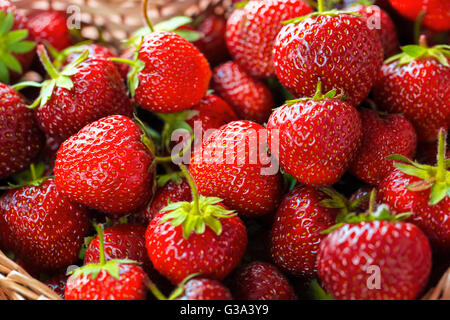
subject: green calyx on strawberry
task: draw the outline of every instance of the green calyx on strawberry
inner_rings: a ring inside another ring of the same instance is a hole
[[[161,135],[162,145],[168,152],[171,148],[170,146],[171,142],[171,138],[172,134],[175,130],[180,129],[185,130],[191,134],[193,134],[193,128],[185,121],[190,119],[199,114],[199,111],[195,110],[186,110],[176,113],[172,113],[168,114],[162,113],[157,113],[158,117],[162,119],[165,123]]]
[[[52,178],[52,176],[43,176],[45,168],[45,163],[41,162],[36,165],[32,163],[29,169],[20,172],[13,175],[12,177],[15,183],[8,183],[8,186],[0,186],[0,190],[6,190],[15,189],[27,186],[34,186],[39,187],[45,180]]]
[[[386,60],[385,63],[389,63],[397,60],[399,65],[404,65],[410,63],[410,62],[420,58],[426,58],[431,57],[436,59],[440,63],[446,67],[450,67],[450,65],[447,60],[450,55],[450,45],[437,45],[433,47],[428,47],[426,43],[426,39],[424,35],[422,35],[419,41],[419,45],[408,45],[401,47],[402,53],[393,56]]]
[[[28,52],[35,48],[35,43],[31,41],[22,41],[28,37],[28,30],[24,29],[18,30],[12,30],[14,23],[14,15],[12,11],[7,14],[3,11],[0,12],[0,82],[9,83],[10,79],[10,70],[20,74],[23,72],[22,67],[19,61],[15,58],[13,54],[19,54]]]
[[[341,92],[338,94],[336,89],[333,89],[328,92],[324,94],[322,92],[322,84],[320,80],[318,80],[316,91],[313,97],[305,97],[286,101],[285,104],[290,105],[294,104],[298,102],[313,100],[315,101],[319,101],[327,99],[336,99],[345,100],[345,96],[343,92]]]
[[[222,203],[222,199],[215,197],[209,197],[199,196],[196,185],[188,170],[184,165],[180,165],[181,169],[188,181],[191,188],[193,198],[192,202],[183,201],[170,204],[160,211],[171,211],[162,218],[161,223],[169,222],[174,226],[182,226],[183,230],[183,237],[187,240],[193,231],[197,234],[202,234],[205,230],[206,226],[210,228],[218,235],[220,235],[222,231],[222,226],[218,218],[228,218],[238,215],[233,211],[227,209],[217,204]]]
[[[421,180],[408,186],[408,189],[412,191],[422,191],[427,189],[431,189],[430,196],[429,205],[434,205],[438,203],[446,197],[450,197],[450,169],[450,159],[446,159],[446,132],[442,129],[439,134],[438,146],[437,165],[435,166],[420,164],[400,155],[392,155],[388,157],[388,159],[398,161],[393,165],[407,175],[414,176],[420,178]]]
[[[339,209],[341,211],[337,217],[337,221],[343,220],[343,219],[351,214],[355,214],[360,204],[365,201],[368,200],[368,196],[364,196],[357,199],[353,201],[348,200],[347,198],[335,190],[329,187],[320,187],[319,190],[326,194],[329,198],[327,199],[323,199],[319,204],[324,207],[329,208],[335,209]]]
[[[322,234],[328,234],[338,229],[346,224],[357,224],[362,222],[381,221],[388,221],[393,222],[402,221],[406,219],[411,216],[412,212],[407,212],[395,215],[391,214],[389,207],[383,204],[377,206],[375,205],[376,197],[376,193],[375,189],[370,193],[369,207],[367,211],[363,213],[350,212],[346,213],[343,211],[337,216],[335,225],[328,229],[323,231]],[[323,203],[324,206],[330,205],[327,203]],[[358,200],[354,201],[357,202]]]
[[[185,290],[184,285],[190,280],[200,275],[202,273],[195,273],[188,276],[181,281],[168,297],[165,296],[156,286],[151,280],[147,280],[146,284],[147,286],[153,294],[158,300],[175,300],[182,296],[184,294]]]
[[[74,277],[90,275],[92,279],[95,279],[99,273],[103,270],[107,272],[113,277],[120,280],[119,267],[120,264],[137,264],[137,262],[133,260],[125,259],[115,259],[106,261],[104,247],[103,226],[97,224],[93,224],[98,234],[99,242],[100,259],[98,263],[87,264],[68,273],[68,275],[73,275]]]

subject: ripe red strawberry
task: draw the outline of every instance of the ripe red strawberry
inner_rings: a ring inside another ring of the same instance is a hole
[[[150,275],[155,272],[151,263],[148,257],[145,245],[145,235],[146,227],[141,225],[125,224],[108,227],[104,232],[104,248],[106,261],[117,259],[130,259],[140,263],[142,268]],[[97,235],[90,243],[84,257],[84,264],[94,263],[98,263],[100,256],[99,239]]]
[[[83,207],[72,203],[61,194],[57,188],[53,179],[48,179],[41,183],[36,181],[31,185],[8,191],[0,199],[0,235],[2,244],[8,249],[12,251],[34,270],[45,271],[58,270],[78,261],[78,255],[88,230],[88,211]]]
[[[68,138],[86,125],[103,117],[113,114],[119,114],[131,116],[133,111],[131,101],[127,96],[124,84],[116,68],[112,62],[106,59],[98,57],[89,57],[87,51],[60,72],[54,68],[45,52],[44,48],[40,45],[38,51],[42,62],[52,78],[44,82],[40,97],[34,102],[33,107],[37,107],[36,116],[41,129],[48,134],[55,137]]]
[[[141,267],[137,266],[133,260],[112,260],[106,261],[103,248],[103,233],[101,228],[96,226],[99,235],[100,243],[100,250],[101,254],[99,263],[86,265],[73,271],[66,284],[65,295],[66,300],[146,300],[146,286],[147,276]]]
[[[328,208],[321,204],[321,201],[329,198],[326,194],[314,188],[305,186],[298,185],[285,196],[277,212],[272,229],[271,238],[271,253],[274,263],[291,274],[299,276],[315,277],[317,270],[316,258],[320,242],[326,236],[320,233],[334,225],[338,214],[339,210],[335,208]]]
[[[272,154],[278,159],[282,169],[302,183],[315,186],[331,185],[338,181],[347,169],[355,155],[360,145],[362,134],[361,120],[357,111],[347,102],[334,98],[335,90],[324,95],[320,94],[320,81],[316,95],[312,98],[293,100],[274,111],[270,117],[267,126],[270,145],[279,141],[279,151],[271,150]]]
[[[235,298],[239,300],[296,300],[296,295],[293,288],[286,277],[274,266],[265,262],[255,261],[241,267],[236,271],[232,280],[232,291]]]
[[[197,32],[202,33],[202,37],[194,42],[193,43],[207,59],[212,66],[216,65],[229,59],[229,53],[225,42],[226,24],[227,23],[226,19],[222,16],[214,14],[207,14],[196,27]]]
[[[61,273],[63,274],[58,274],[44,281],[44,283],[48,286],[56,293],[64,299],[65,297],[65,290],[66,284],[68,277],[65,273]]]
[[[230,291],[223,285],[219,281],[203,278],[196,278],[188,281],[184,284],[183,289],[183,293],[181,297],[177,298],[177,300],[233,300]]]
[[[26,104],[22,96],[12,88],[0,82],[0,143],[1,147],[0,154],[0,179],[7,177],[27,167],[38,154],[44,143],[44,135],[40,132],[32,110],[26,109]]]
[[[266,136],[266,130],[260,125],[250,121],[233,121],[211,134],[196,151],[191,159],[191,163],[189,169],[198,187],[200,193],[205,196],[213,196],[223,199],[223,203],[243,216],[250,217],[257,217],[274,212],[278,206],[282,192],[281,177],[267,152]]]
[[[72,45],[72,41],[67,24],[68,17],[61,11],[48,10],[46,11],[40,11],[28,16],[28,27],[34,39],[37,43],[41,43],[46,40],[51,46],[58,50],[62,50]]]
[[[367,22],[369,29],[377,33],[380,39],[383,49],[384,53],[384,57],[387,58],[397,53],[399,49],[399,43],[395,26],[393,22],[387,12],[383,10],[377,5],[358,5],[348,8],[352,11],[354,10],[360,14],[362,19]]]
[[[426,13],[422,22],[424,26],[437,31],[446,31],[450,29],[450,4],[448,1],[436,0],[411,0],[407,1],[401,0],[389,0],[391,4],[400,14],[413,21],[415,21],[421,12],[425,11]]]
[[[20,75],[30,67],[34,54],[35,43],[27,40],[32,40],[32,35],[29,34],[28,25],[28,20],[26,17],[19,13],[16,7],[8,1],[0,0],[0,24],[1,28],[0,35],[0,43],[2,43],[2,53],[0,57],[0,81],[4,83],[8,83],[12,80],[18,79]]]
[[[419,141],[435,141],[440,128],[448,129],[450,125],[450,88],[447,84],[450,80],[450,68],[448,56],[450,56],[449,46],[438,46],[428,49],[422,40],[421,46],[411,45],[402,47],[402,53],[387,60],[381,70],[381,75],[374,87],[374,98],[380,108],[390,113],[401,113],[412,122],[416,129]]]
[[[386,159],[387,156],[394,154],[400,154],[408,158],[413,158],[415,154],[417,145],[417,136],[411,123],[403,115],[382,115],[367,109],[361,109],[360,114],[363,134],[361,146],[349,168],[350,172],[365,182],[372,185],[378,185],[387,174],[394,169],[393,161]]]
[[[135,67],[129,78],[129,88],[137,103],[143,108],[154,112],[171,113],[188,109],[199,103],[204,96],[208,88],[211,75],[211,71],[207,60],[199,50],[181,36],[172,32],[162,31],[156,31],[145,36],[139,50],[138,61],[134,62]]]
[[[328,235],[321,243],[318,255],[318,273],[326,290],[336,299],[343,300],[369,300],[404,299],[408,300],[416,298],[424,288],[427,282],[431,267],[431,249],[426,237],[421,230],[412,224],[403,222],[373,221],[345,225]]]
[[[228,47],[236,62],[249,74],[256,77],[271,77],[275,76],[272,53],[273,43],[282,26],[281,22],[308,14],[312,12],[311,7],[302,0],[279,0],[257,1],[252,0],[247,3],[243,9],[238,9],[233,12],[227,23],[227,29],[226,38]]]
[[[174,284],[178,284],[189,275],[200,272],[203,277],[216,280],[222,280],[236,267],[244,254],[247,243],[247,235],[245,227],[241,220],[231,211],[226,209],[219,198],[198,196],[195,184],[184,166],[181,167],[189,182],[193,195],[193,202],[182,201],[170,204],[161,210],[148,226],[146,234],[146,244],[149,256],[155,268]]]
[[[276,38],[274,45],[274,64],[277,75],[282,85],[296,96],[313,96],[318,80],[322,80],[324,91],[329,91],[335,88],[344,92],[349,103],[356,107],[366,98],[372,86],[378,77],[383,58],[383,49],[379,37],[366,26],[366,22],[354,15],[341,13],[320,13],[297,19],[283,27]]]
[[[397,160],[401,160],[411,164],[399,163],[394,164],[398,169],[393,170],[380,184],[378,197],[379,201],[387,204],[394,213],[405,212],[413,212],[410,221],[420,227],[430,240],[431,244],[437,249],[444,252],[450,252],[450,195],[449,188],[450,184],[449,180],[450,172],[446,167],[445,162],[445,146],[442,134],[439,143],[439,157],[437,166],[421,165],[410,161],[401,157],[396,157]]]
[[[116,56],[112,50],[105,46],[95,43],[76,45],[67,49],[67,50],[62,52],[62,59],[65,59],[64,63],[70,63],[78,58],[84,51],[88,51],[90,57],[99,57],[107,59],[112,58]],[[122,64],[119,65],[122,66]]]
[[[153,179],[155,174],[154,155],[146,145],[148,139],[140,129],[138,125],[125,116],[113,115],[96,121],[86,126],[75,135],[66,140],[59,149],[55,165],[55,181],[59,191],[65,196],[75,202],[83,204],[94,209],[113,214],[124,214],[132,212],[148,203],[153,193]]]
[[[240,119],[251,120],[260,123],[264,123],[268,118],[274,106],[274,99],[268,87],[261,81],[246,74],[240,66],[234,62],[228,62],[215,68],[213,72],[212,87],[234,110]]]

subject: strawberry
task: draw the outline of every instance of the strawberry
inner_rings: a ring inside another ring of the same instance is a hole
[[[272,227],[271,238],[271,253],[274,263],[283,269],[292,274],[299,276],[313,277],[317,273],[316,257],[321,240],[326,236],[320,233],[335,224],[339,210],[335,208],[328,208],[322,205],[322,201],[329,198],[327,194],[312,187],[298,185],[285,196],[276,214],[275,220]]]
[[[62,273],[54,276],[43,282],[48,286],[56,293],[64,299],[65,297],[65,290],[66,284],[68,277],[66,274]]]
[[[112,62],[106,59],[98,57],[89,57],[87,51],[70,64],[65,67],[62,72],[57,71],[50,61],[42,45],[38,45],[38,52],[43,64],[51,76],[51,80],[46,80],[42,85],[41,94],[31,107],[37,108],[35,112],[39,125],[44,132],[55,137],[68,138],[86,125],[103,117],[113,114],[132,115],[132,104],[126,93],[125,87],[116,68]]]
[[[296,295],[293,288],[286,277],[274,266],[265,262],[255,261],[241,267],[236,271],[232,280],[233,286],[233,294],[236,299],[241,300],[296,300]]]
[[[193,43],[207,59],[211,65],[216,65],[229,59],[229,53],[227,48],[225,38],[227,20],[222,16],[212,13],[213,14],[208,14],[200,21],[195,29],[203,35],[201,38],[193,42]]]
[[[220,197],[225,205],[236,211],[242,216],[251,217],[257,217],[272,213],[277,209],[280,200],[282,189],[280,174],[275,169],[270,157],[267,152],[267,145],[265,141],[266,130],[260,125],[250,121],[234,121],[223,126],[209,136],[196,151],[192,157],[189,169],[202,195]]]
[[[147,255],[145,244],[145,235],[146,227],[139,225],[125,224],[108,227],[104,232],[104,244],[105,258],[107,261],[115,259],[130,259],[140,263],[143,269],[149,274],[151,274],[155,272]],[[99,239],[97,235],[90,243],[84,257],[84,264],[94,263],[98,263],[100,256]]]
[[[222,280],[235,268],[244,254],[247,243],[247,236],[245,226],[235,213],[225,208],[220,198],[199,196],[194,182],[185,167],[181,164],[181,168],[191,186],[193,202],[184,201],[172,203],[162,209],[150,223],[146,232],[146,245],[150,259],[157,270],[174,284],[178,284],[185,278],[194,273],[201,273],[203,277],[215,280]]]
[[[362,122],[362,129],[363,133],[361,146],[349,168],[350,172],[365,182],[372,185],[377,185],[388,173],[394,169],[392,161],[385,158],[392,154],[400,154],[411,159],[415,155],[417,144],[417,136],[413,126],[403,115],[382,115],[367,109],[361,109],[360,114]]]
[[[372,30],[377,33],[380,39],[383,49],[384,53],[384,57],[387,58],[397,53],[399,48],[399,43],[395,26],[388,13],[376,5],[355,5],[350,8],[350,10],[358,12],[363,20],[367,22],[367,25],[371,31]]]
[[[0,56],[0,81],[4,83],[8,83],[12,80],[17,80],[24,71],[27,71],[31,64],[34,54],[35,43],[31,41],[33,37],[29,34],[28,25],[28,19],[18,12],[17,8],[8,1],[0,0],[0,36],[1,50],[2,54]]]
[[[315,186],[331,185],[338,181],[347,169],[355,155],[360,145],[362,134],[361,120],[357,111],[348,103],[336,98],[334,90],[324,95],[321,94],[321,84],[320,81],[317,85],[317,92],[313,98],[305,98],[289,101],[284,105],[273,112],[267,124],[267,128],[270,144],[279,141],[279,151],[271,150],[273,155],[278,159],[282,169],[302,183]]]
[[[381,110],[391,113],[401,113],[412,122],[416,129],[419,141],[427,142],[436,140],[437,135],[440,128],[448,129],[450,124],[450,88],[447,84],[450,80],[450,66],[448,60],[450,53],[450,46],[441,45],[431,48],[427,48],[423,37],[420,46],[410,45],[402,47],[402,53],[392,57],[385,62],[381,70],[380,78],[374,86],[374,98]],[[422,85],[417,86],[418,82]]]
[[[313,96],[318,80],[322,81],[324,90],[329,91],[336,87],[345,93],[348,103],[356,107],[366,98],[379,73],[383,57],[383,49],[379,37],[366,26],[366,22],[353,14],[332,11],[314,13],[307,16],[292,20],[281,29],[274,43],[274,64],[277,75],[282,85],[296,96]]]
[[[278,0],[256,1],[251,0],[242,9],[238,9],[233,12],[227,23],[226,41],[229,49],[236,62],[249,74],[256,77],[275,77],[275,72],[272,55],[273,43],[282,26],[281,22],[311,13],[312,9],[306,2],[299,0]]]
[[[64,12],[51,10],[39,11],[28,16],[28,27],[35,41],[38,43],[48,42],[51,46],[58,50],[62,50],[72,45],[72,41],[67,24],[67,18]]]
[[[99,240],[100,252],[100,262],[95,264],[88,264],[71,272],[71,275],[66,283],[65,296],[66,300],[146,300],[146,286],[147,276],[141,267],[131,260],[112,260],[106,261],[103,244],[103,231],[101,227],[96,225]]]
[[[426,12],[422,22],[424,26],[425,26],[436,31],[446,31],[450,29],[450,4],[448,1],[436,0],[411,0],[407,1],[399,0],[389,0],[391,5],[402,15],[411,20],[416,21],[416,20],[421,12]]]
[[[274,99],[271,92],[265,83],[246,74],[240,66],[234,62],[228,62],[215,68],[213,72],[212,87],[234,110],[240,119],[251,120],[260,123],[264,123],[268,118],[274,106]]]
[[[378,197],[379,201],[387,204],[394,213],[403,212],[413,212],[410,221],[420,227],[428,237],[434,248],[440,251],[449,253],[450,243],[450,181],[449,183],[450,172],[447,168],[445,157],[445,140],[442,133],[440,134],[439,143],[438,162],[436,167],[428,165],[422,165],[411,161],[399,155],[392,156],[393,160],[401,161],[395,163],[396,169],[391,172],[380,184]]]
[[[181,297],[178,297],[177,300],[233,300],[230,291],[223,285],[219,282],[215,280],[208,279],[202,278],[195,278],[197,279],[192,279],[186,282],[183,287],[184,292]]]
[[[40,131],[32,111],[26,108],[26,104],[23,97],[12,88],[0,82],[0,144],[2,147],[0,153],[0,178],[5,178],[27,167],[38,154],[44,143],[44,136]]]
[[[151,142],[135,122],[125,116],[113,115],[96,121],[88,125],[64,142],[58,151],[55,166],[55,183],[62,194],[75,202],[83,204],[94,209],[113,214],[124,214],[132,212],[149,202],[153,192],[152,187],[155,173],[154,156],[152,152]]]
[[[42,182],[43,179],[37,179],[30,185],[11,190],[0,197],[0,231],[1,243],[8,249],[12,251],[33,269],[41,271],[50,271],[64,268],[76,262],[84,239],[88,231],[88,211],[82,206],[72,203],[62,195],[56,187],[54,179],[49,179]]]
[[[101,57],[105,59],[112,58],[116,56],[112,50],[105,46],[95,43],[89,43],[77,45],[67,48],[60,53],[62,56],[58,59],[63,59],[66,64],[75,61],[84,51],[88,51],[90,57]],[[122,66],[122,64],[116,64],[118,65]]]
[[[137,103],[143,108],[153,112],[172,113],[188,109],[199,103],[206,93],[211,76],[211,72],[208,62],[201,52],[185,39],[176,33],[165,31],[155,31],[145,36],[139,48],[135,61],[118,58],[112,60],[116,62],[123,62],[133,66],[129,74],[129,88]]]
[[[373,189],[373,187],[367,186],[363,186],[359,188],[350,196],[349,201],[352,203],[357,203],[357,205],[355,208],[357,212],[364,212],[368,210],[369,206],[369,196]]]
[[[423,232],[413,224],[400,221],[401,216],[391,217],[385,206],[379,206],[376,211],[370,215],[363,214],[358,216],[354,216],[346,223],[342,223],[331,229],[331,233],[321,242],[318,255],[318,274],[325,288],[336,300],[355,300],[415,299],[421,292],[427,283],[431,268],[431,250],[427,239]]]

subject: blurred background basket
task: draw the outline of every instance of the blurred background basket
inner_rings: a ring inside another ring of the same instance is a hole
[[[81,34],[84,38],[96,40],[100,38],[119,46],[121,40],[127,39],[133,31],[144,25],[144,21],[142,17],[142,0],[16,0],[10,0],[21,10],[27,13],[31,11],[52,9],[65,11],[70,15],[79,15]],[[48,287],[28,274],[25,270],[0,251],[0,300],[60,300],[61,298]],[[206,11],[211,10],[218,14],[226,14],[226,9],[231,7],[232,0],[150,0],[148,10],[151,20],[155,23],[179,15],[185,15],[194,17]],[[450,269],[448,269],[435,287],[430,289],[422,298],[428,300],[450,300]]]

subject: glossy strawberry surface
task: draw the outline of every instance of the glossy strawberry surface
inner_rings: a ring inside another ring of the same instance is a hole
[[[145,37],[139,51],[139,59],[146,65],[139,73],[139,84],[136,90],[135,100],[145,109],[156,112],[169,113],[181,111],[189,108],[199,103],[204,96],[208,88],[211,75],[211,71],[208,63],[205,57],[195,47],[182,37],[172,32],[158,31],[150,34]]]
[[[89,227],[88,212],[84,207],[72,203],[61,194],[57,188],[53,179],[49,179],[39,186],[28,186],[9,191],[0,198],[0,235],[2,247],[10,250],[22,259],[26,264],[39,271],[57,270],[68,266],[78,261],[78,255]]]
[[[324,207],[319,202],[328,198],[326,194],[314,188],[298,185],[286,195],[277,211],[271,234],[271,256],[276,265],[290,273],[299,276],[314,277],[317,272],[316,258],[320,243],[325,235],[320,233],[334,225],[338,210]]]
[[[200,234],[192,233],[187,239],[183,237],[183,230],[181,226],[174,226],[169,222],[160,221],[168,212],[161,211],[150,223],[146,232],[146,244],[149,256],[155,268],[164,276],[174,284],[178,284],[185,278],[194,273],[200,272],[203,277],[216,280],[222,280],[235,268],[240,261],[245,251],[247,243],[247,235],[245,227],[241,220],[237,216],[219,219],[222,226],[222,230],[219,236],[207,226],[204,232]]]
[[[64,299],[65,297],[65,290],[66,284],[68,277],[66,274],[62,273],[63,274],[58,274],[44,281],[44,283],[48,286],[56,293]]]
[[[350,172],[365,182],[372,185],[378,185],[381,180],[394,169],[393,161],[386,159],[388,155],[399,154],[409,158],[413,158],[415,154],[417,145],[417,136],[414,128],[410,122],[402,115],[380,115],[373,111],[363,108],[360,112],[363,134],[361,146],[357,153],[355,158],[350,167]]]
[[[419,140],[424,142],[436,140],[440,128],[448,129],[450,125],[450,88],[448,84],[450,80],[450,67],[445,66],[433,58],[420,58],[399,66],[399,61],[384,64],[381,70],[380,78],[374,86],[374,98],[379,108],[390,113],[401,113],[412,122],[417,132]]]
[[[240,119],[251,120],[260,123],[264,123],[268,118],[274,106],[274,100],[271,92],[265,83],[246,74],[242,68],[236,62],[229,62],[217,67],[213,71],[213,75],[212,86],[219,96],[223,98],[234,110]]]
[[[68,18],[62,11],[47,10],[49,11],[42,11],[31,14],[28,18],[28,27],[35,41],[40,43],[47,42],[57,50],[60,51],[72,45],[72,41],[69,29],[68,30],[67,23]]]
[[[296,296],[293,288],[286,277],[274,266],[265,262],[257,261],[244,265],[237,270],[232,280],[233,286],[233,294],[236,299],[241,300],[296,300]]]
[[[270,160],[266,149],[264,128],[260,125],[250,121],[233,121],[211,134],[202,144],[193,155],[189,169],[197,185],[200,194],[207,196],[214,196],[223,199],[226,206],[234,210],[243,216],[255,217],[273,213],[278,206],[282,190],[280,173],[276,170],[272,170],[274,165]]]
[[[278,33],[283,26],[281,23],[286,20],[302,16],[312,12],[311,7],[305,2],[301,0],[278,0],[258,1],[252,0],[247,3],[243,9],[238,9],[233,12],[227,23],[227,31],[226,35],[228,47],[235,61],[249,74],[256,77],[270,77],[275,76],[275,72],[272,55],[273,43]]]
[[[326,290],[339,300],[408,300],[416,298],[424,288],[427,282],[431,267],[431,252],[429,243],[422,231],[413,224],[401,222],[374,221],[355,224],[347,224],[331,233],[322,241],[318,256],[318,273]]]
[[[361,143],[362,131],[361,120],[356,109],[346,102],[336,99],[326,99],[321,101],[307,100],[285,105],[275,110],[270,117],[267,125],[269,140],[279,141],[279,153],[272,149],[272,154],[278,159],[281,168],[302,183],[315,186],[331,185],[338,181],[347,169],[355,155]]]
[[[40,130],[34,117],[33,111],[26,108],[26,103],[24,99],[20,94],[10,87],[0,82],[0,143],[1,147],[0,154],[0,178],[4,178],[27,167],[39,153],[44,144],[44,136]]]
[[[307,18],[298,23],[291,23],[283,27],[276,38],[274,45],[274,64],[277,76],[282,84],[297,97],[314,95],[318,80],[322,81],[324,93],[334,89],[340,90],[347,96],[347,102],[357,107],[367,96],[373,84],[378,77],[383,58],[383,50],[379,37],[369,29],[364,21],[353,15],[341,14],[337,16],[320,15]]]
[[[223,285],[219,281],[209,279],[201,278],[189,280],[184,286],[184,294],[177,300],[233,300],[229,290]]]
[[[138,209],[149,201],[152,195],[153,178],[155,173],[154,164],[154,157],[141,140],[143,133],[134,121],[124,116],[116,115],[101,119],[86,126],[75,135],[65,141],[59,149],[55,165],[55,181],[61,193],[72,200],[97,210],[114,214],[126,214]]]
[[[65,296],[65,300],[146,300],[146,288],[145,283],[146,275],[140,266],[129,264],[119,264],[119,279],[115,278],[105,270],[101,270],[95,278],[90,274],[76,277],[74,276],[69,277],[66,285]]]

